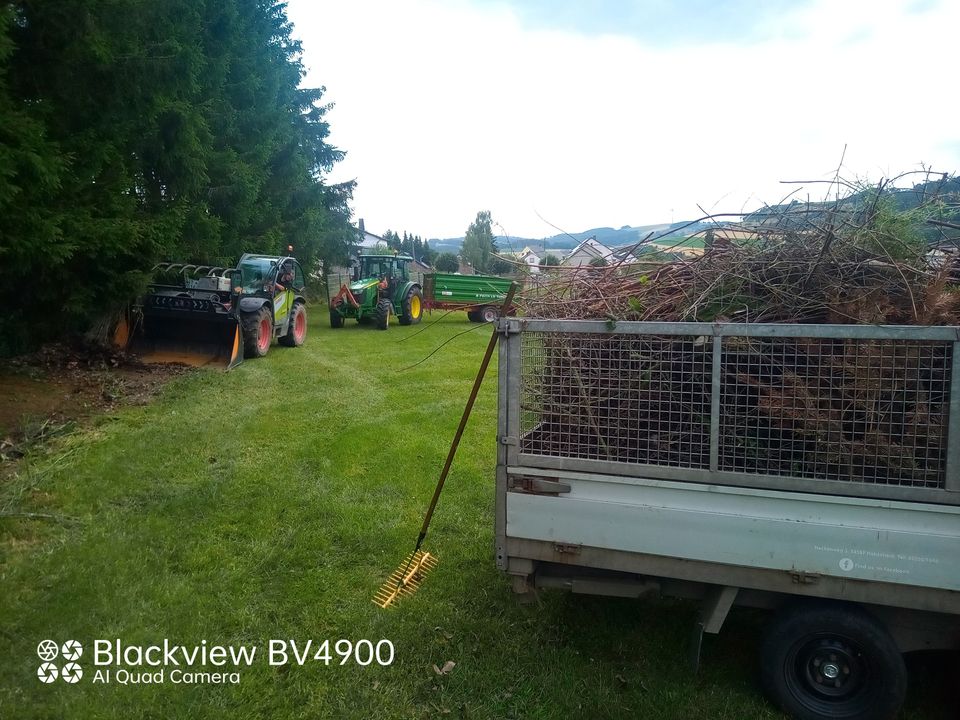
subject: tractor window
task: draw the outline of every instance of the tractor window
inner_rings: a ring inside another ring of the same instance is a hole
[[[303,273],[301,268],[299,264],[295,262],[294,267],[294,288],[301,289],[305,287],[305,282]]]
[[[389,274],[392,262],[391,258],[362,258],[361,277],[366,278],[379,278]]]
[[[239,266],[242,279],[241,284],[245,293],[255,293],[263,290],[265,284],[272,281],[273,272],[275,268],[273,263],[269,260],[264,258],[249,258]]]

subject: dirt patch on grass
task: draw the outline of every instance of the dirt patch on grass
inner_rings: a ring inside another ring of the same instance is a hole
[[[57,344],[46,346],[37,352],[0,363],[0,474],[10,470],[12,465],[31,448],[82,425],[97,416],[125,405],[145,404],[172,378],[189,371],[186,367],[171,365],[144,365],[125,353],[108,349]]]

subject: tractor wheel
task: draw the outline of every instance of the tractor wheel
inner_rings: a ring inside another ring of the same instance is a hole
[[[329,312],[330,322],[330,327],[336,329],[344,327],[344,318],[335,308],[331,308]]]
[[[403,303],[403,313],[399,318],[400,325],[409,325],[419,323],[423,315],[422,293],[419,288],[414,287],[408,293]]]
[[[263,357],[268,353],[273,335],[273,325],[272,316],[268,308],[262,306],[257,312],[244,314],[242,318],[243,327],[245,356],[250,358]]]
[[[859,607],[839,604],[803,602],[790,605],[780,611],[768,630],[761,646],[761,680],[768,694],[786,712],[799,720],[891,720],[897,713],[906,693],[907,675],[903,659],[894,641],[883,626]]]
[[[376,324],[378,329],[385,330],[389,328],[389,319],[390,315],[393,311],[392,302],[388,299],[385,298],[378,301],[376,308]]]
[[[499,317],[499,309],[493,306],[485,306],[479,311],[479,315],[482,322],[488,323],[495,322]]]
[[[298,347],[303,345],[307,334],[307,316],[304,304],[300,302],[294,304],[291,314],[287,334],[278,339],[280,344],[289,347]]]

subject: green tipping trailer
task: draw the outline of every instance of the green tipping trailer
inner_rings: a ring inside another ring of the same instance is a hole
[[[430,310],[434,309],[449,310],[466,310],[471,322],[492,322],[498,320],[499,310],[510,287],[512,281],[505,278],[482,275],[466,275],[447,273],[430,273],[424,275],[423,287],[425,307]]]

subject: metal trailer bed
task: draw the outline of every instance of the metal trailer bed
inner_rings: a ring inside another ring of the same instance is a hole
[[[521,594],[553,586],[578,592],[637,597],[650,591],[701,599],[701,611],[691,651],[697,663],[702,632],[718,633],[731,605],[777,608],[761,652],[763,684],[781,706],[799,718],[888,717],[902,700],[906,679],[899,653],[924,648],[960,648],[960,327],[602,322],[500,319],[498,445],[495,518],[495,560]]]

